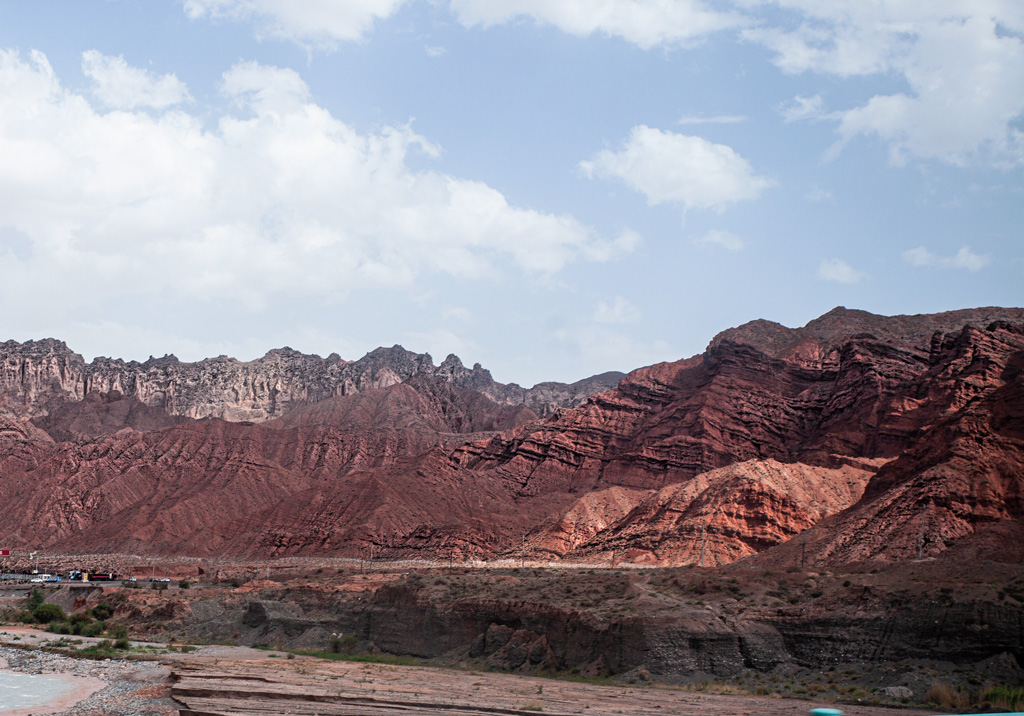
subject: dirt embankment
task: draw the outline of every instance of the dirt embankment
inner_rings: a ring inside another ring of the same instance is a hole
[[[934,561],[910,564],[867,566],[834,573],[782,572],[749,569],[583,570],[432,570],[419,573],[316,572],[282,582],[264,580],[239,586],[217,585],[162,589],[92,588],[84,600],[55,589],[50,598],[78,610],[102,600],[114,606],[114,622],[153,639],[406,656],[439,664],[536,674],[558,674],[666,684],[729,683],[756,693],[920,703],[935,680],[977,690],[988,684],[1024,685],[1024,567],[989,563],[952,569]]]

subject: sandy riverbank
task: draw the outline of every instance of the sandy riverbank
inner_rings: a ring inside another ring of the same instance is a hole
[[[46,678],[49,682],[43,687],[34,684],[34,690],[40,694],[50,694],[45,699],[33,700],[28,704],[24,698],[19,698],[17,704],[11,706],[11,701],[7,701],[7,694],[2,695],[5,703],[0,703],[0,716],[40,716],[59,713],[67,710],[108,686],[107,682],[96,678],[64,673],[45,673],[30,676],[35,679]],[[16,671],[8,670],[5,660],[0,660],[0,680],[5,673],[20,676],[29,676]]]

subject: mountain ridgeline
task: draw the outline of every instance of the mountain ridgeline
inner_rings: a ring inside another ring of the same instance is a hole
[[[198,419],[211,417],[234,421],[261,422],[281,417],[297,407],[370,390],[386,388],[419,376],[434,377],[457,388],[475,390],[499,405],[523,406],[542,417],[562,406],[577,405],[594,392],[612,388],[625,374],[610,372],[569,384],[547,382],[526,390],[516,384],[499,384],[479,364],[467,369],[455,354],[435,367],[430,355],[410,352],[398,345],[377,349],[355,361],[345,361],[335,353],[323,358],[286,348],[271,350],[261,358],[246,363],[224,355],[188,364],[171,355],[140,362],[100,357],[89,363],[57,339],[21,342],[9,341],[0,345],[0,411],[35,417],[52,412],[56,403],[83,401],[90,393],[117,393],[172,415]]]
[[[352,362],[280,349],[247,363],[224,357],[186,364],[170,356],[139,363],[100,358],[88,363],[57,340],[0,344],[0,504],[15,505],[0,528],[5,544],[66,551],[180,555],[355,556],[373,544],[382,556],[491,558],[520,553],[524,541],[532,559],[718,565],[744,560],[773,564],[833,564],[956,554],[1014,562],[1024,555],[1024,308],[983,308],[928,315],[887,317],[838,308],[798,329],[758,320],[718,334],[701,356],[567,384],[543,383],[529,389],[496,383],[479,364],[468,370],[454,355],[435,367],[430,356],[384,347]]]

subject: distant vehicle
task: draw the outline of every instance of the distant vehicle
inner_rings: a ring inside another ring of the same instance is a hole
[[[134,577],[129,577],[123,581],[133,582],[137,582],[137,577],[132,576]]]
[[[54,575],[56,576],[50,576],[44,581],[48,582],[60,582],[62,578],[58,575]]]
[[[150,579],[150,582],[171,582],[170,578],[165,577],[159,578],[154,577]]]
[[[118,580],[119,576],[115,573],[93,573],[89,572],[88,577],[89,581],[113,581]]]
[[[42,583],[48,581],[52,575],[46,574],[38,574],[30,580],[33,583]]]

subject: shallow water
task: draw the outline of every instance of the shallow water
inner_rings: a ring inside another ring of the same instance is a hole
[[[0,671],[0,716],[8,712],[26,708],[42,706],[67,696],[76,690],[77,686],[73,678],[64,675],[48,674],[28,674]]]

